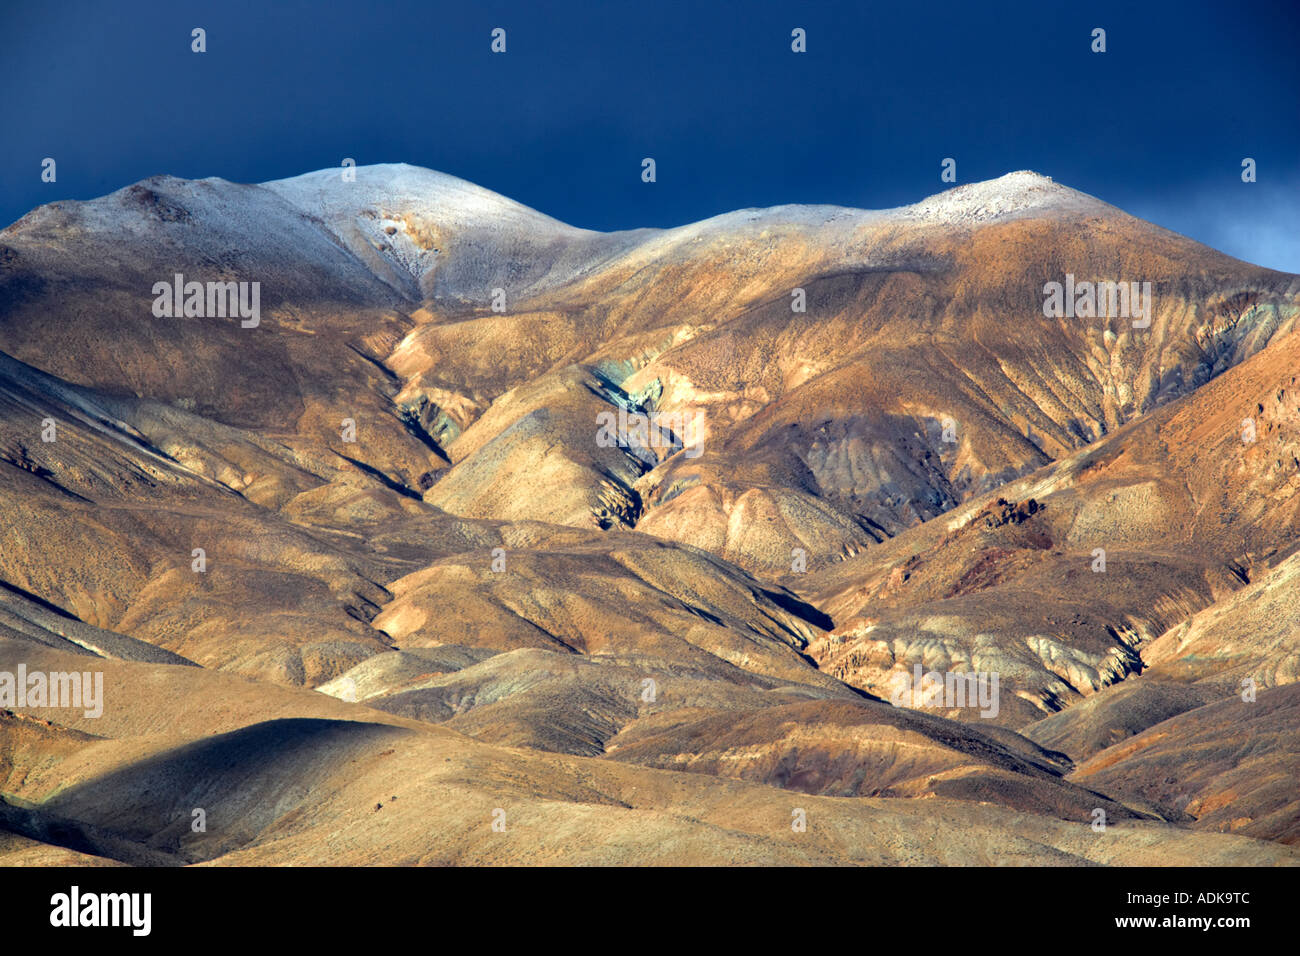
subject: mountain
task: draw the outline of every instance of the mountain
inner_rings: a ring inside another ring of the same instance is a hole
[[[1299,808],[1276,789],[1295,769],[1283,737],[1299,656],[1295,582],[1300,468],[1300,278],[1242,263],[1032,172],[1017,172],[887,211],[797,206],[742,210],[678,228],[603,233],[573,227],[460,179],[402,164],[322,171],[258,185],[157,176],[96,200],[43,205],[0,232],[0,671],[102,671],[104,712],[5,704],[0,684],[0,860],[12,863],[1111,863],[1292,863]],[[990,700],[918,700],[911,682],[924,672],[996,676]],[[1250,761],[1229,756],[1258,719],[1278,730]],[[1152,783],[1152,773],[1188,780],[1185,793]]]

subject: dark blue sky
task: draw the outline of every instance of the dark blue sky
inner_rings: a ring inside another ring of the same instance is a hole
[[[462,176],[576,225],[603,229],[676,225],[740,207],[816,201],[874,208],[910,203],[940,190],[940,160],[956,157],[959,184],[1028,167],[1247,260],[1300,273],[1300,1],[1122,2],[725,2],[652,0],[641,3],[417,2],[20,2],[0,0],[0,220],[7,224],[41,202],[95,197],[156,173],[260,182],[337,164],[347,155],[361,163],[405,161]],[[1258,183],[1242,184],[1239,164],[1248,155],[1258,162]],[[647,155],[658,161],[658,182],[642,184],[640,162]],[[190,53],[190,29],[206,28],[208,52]],[[490,30],[507,29],[507,54],[490,53]],[[790,52],[790,30],[807,29],[808,53]],[[40,161],[57,159],[58,183],[40,182]],[[1090,52],[1092,28],[1107,29],[1107,53]]]

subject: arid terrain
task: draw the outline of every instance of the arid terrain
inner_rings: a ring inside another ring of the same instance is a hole
[[[1300,844],[1300,278],[1241,262],[1030,171],[963,186],[896,210],[795,206],[741,210],[680,228],[604,233],[574,228],[465,181],[414,166],[380,164],[254,185],[156,176],[94,201],[45,204],[0,232],[0,865],[593,864],[1298,865]],[[18,694],[19,674],[103,675],[98,707]],[[1050,314],[1047,286],[1146,283],[1149,311],[1139,295]],[[256,282],[257,314],[236,313],[221,296]]]

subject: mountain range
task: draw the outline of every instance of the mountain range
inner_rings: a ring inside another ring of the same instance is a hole
[[[679,228],[602,233],[573,227],[463,180],[409,165],[372,165],[253,185],[156,176],[96,200],[45,204],[0,232],[0,673],[103,673],[104,710],[6,704],[0,679],[0,864],[1296,864],[1300,859],[1300,277],[1243,263],[1030,171],[954,188],[907,207],[878,211],[812,205],[740,210]],[[970,679],[971,699],[915,694],[925,674]],[[1052,286],[1088,293],[1091,307],[1051,309]]]

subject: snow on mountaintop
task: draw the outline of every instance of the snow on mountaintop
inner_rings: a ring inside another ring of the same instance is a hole
[[[909,206],[875,211],[835,206],[790,205],[738,210],[675,228],[600,232],[573,227],[496,193],[453,176],[403,163],[355,167],[353,181],[345,181],[341,167],[262,184],[307,216],[324,224],[337,240],[390,286],[413,298],[440,298],[483,303],[496,287],[510,290],[515,300],[580,279],[617,259],[633,271],[647,261],[693,256],[702,242],[725,254],[769,236],[769,229],[816,232],[817,242],[837,266],[878,266],[863,226],[910,221],[965,227],[1035,212],[1078,213],[1097,201],[1030,171],[1015,172],[994,180],[954,188]]]
[[[351,171],[355,176],[354,181],[344,181],[342,167],[317,171],[261,184],[308,214],[330,221],[340,214],[350,215],[367,208],[394,211],[416,211],[439,218],[447,227],[491,226],[504,230],[539,229],[551,232],[584,232],[492,191],[451,175],[403,163],[355,167]]]
[[[450,175],[402,163],[321,170],[257,185],[242,185],[214,178],[193,181],[158,175],[96,201],[56,203],[33,211],[9,229],[42,231],[70,221],[116,244],[126,235],[145,243],[165,242],[224,256],[235,234],[241,237],[237,248],[261,261],[315,262],[353,283],[378,281],[408,301],[434,299],[465,305],[487,305],[504,289],[511,305],[615,267],[632,276],[653,263],[658,268],[708,255],[729,259],[748,258],[752,269],[761,272],[774,244],[795,236],[805,248],[816,248],[820,268],[867,268],[899,266],[895,260],[881,257],[875,227],[918,224],[964,228],[1029,214],[1080,215],[1110,207],[1032,172],[1015,172],[994,180],[957,187],[909,206],[875,211],[828,205],[791,205],[737,210],[674,228],[600,232],[571,226],[490,190]]]
[[[575,228],[487,189],[449,175],[403,163],[355,167],[353,181],[344,181],[340,167],[261,184],[308,216],[323,223],[339,241],[391,286],[422,297],[438,294],[478,300],[495,285],[511,288],[515,293],[534,292],[558,282],[633,242],[628,234],[606,234]]]
[[[1055,183],[1049,178],[1030,171],[1016,171],[995,179],[960,186],[935,195],[915,204],[889,211],[896,217],[952,225],[976,224],[1020,215],[1030,212],[1050,210],[1068,212],[1081,210],[1087,204],[1100,202],[1084,194]]]

